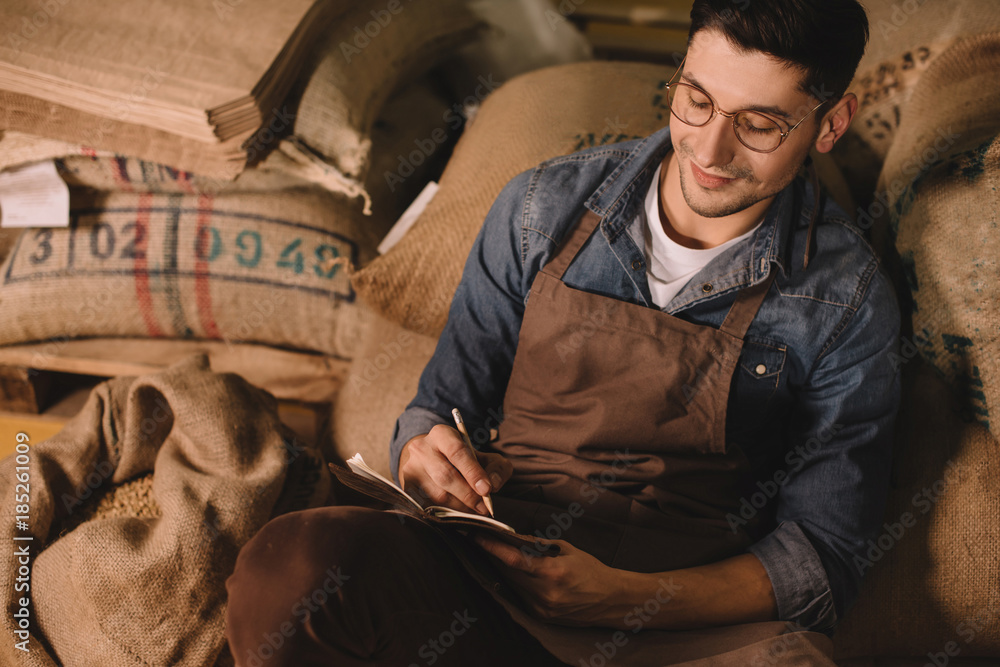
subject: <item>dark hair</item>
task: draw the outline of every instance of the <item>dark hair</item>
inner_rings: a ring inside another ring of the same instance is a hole
[[[822,100],[836,100],[843,96],[863,55],[869,36],[869,26],[865,9],[855,0],[695,0],[691,12],[691,25],[688,44],[697,32],[706,29],[718,29],[736,48],[762,52],[797,65],[805,70],[805,76],[799,85],[802,90]]]

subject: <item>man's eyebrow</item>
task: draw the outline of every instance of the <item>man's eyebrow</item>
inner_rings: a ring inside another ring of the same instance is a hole
[[[755,111],[770,115],[779,117],[790,122],[791,115],[779,107],[775,106],[761,105],[755,105],[737,110],[739,111]],[[695,77],[683,71],[681,78],[686,80],[690,83],[704,90],[705,88]]]

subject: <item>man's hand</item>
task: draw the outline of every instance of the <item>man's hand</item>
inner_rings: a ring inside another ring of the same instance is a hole
[[[398,473],[400,484],[407,493],[415,494],[422,503],[445,506],[458,510],[489,515],[481,496],[499,490],[510,477],[513,471],[512,465],[499,454],[478,453],[474,457],[456,429],[446,425],[436,425],[428,434],[414,437],[405,444],[401,452]]]
[[[533,612],[544,620],[565,625],[602,626],[637,632],[641,629],[691,629],[752,622],[778,620],[778,611],[770,580],[760,561],[752,554],[743,554],[712,564],[658,573],[640,573],[612,568],[562,540],[538,540],[542,544],[559,544],[561,551],[557,557],[529,557],[518,548],[478,533],[475,541],[500,563],[504,574]]]
[[[564,625],[621,627],[628,608],[625,603],[626,593],[625,583],[631,573],[608,567],[592,556],[563,540],[539,540],[539,544],[559,544],[560,554],[552,557],[531,557],[516,547],[479,533],[474,538],[479,545],[502,564],[504,573],[533,613],[544,620]]]

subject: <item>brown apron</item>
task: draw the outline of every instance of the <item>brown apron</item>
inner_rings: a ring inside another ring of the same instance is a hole
[[[657,572],[710,563],[745,552],[752,540],[744,530],[734,531],[724,517],[736,512],[750,479],[749,463],[739,448],[725,441],[726,416],[730,385],[747,330],[773,281],[773,273],[763,282],[740,291],[720,329],[689,323],[659,310],[573,289],[561,281],[566,270],[601,221],[588,210],[550,261],[536,275],[530,291],[504,406],[504,417],[494,449],[512,461],[515,475],[494,499],[497,517],[526,534],[568,541],[612,567],[634,571]],[[568,664],[663,665],[691,661],[707,665],[747,664],[776,650],[803,656],[803,663],[830,665],[828,638],[778,622],[755,623],[685,632],[643,630],[640,640],[612,646],[608,638],[634,635],[606,628],[568,627],[545,623],[526,613],[500,575],[460,546],[453,546],[472,575],[549,651]]]
[[[733,530],[725,516],[736,512],[750,478],[749,464],[739,447],[726,443],[726,416],[730,385],[747,330],[771,285],[773,276],[740,292],[720,328],[689,323],[662,311],[571,288],[561,281],[565,272],[601,219],[588,210],[550,261],[537,273],[531,288],[504,406],[504,416],[494,448],[512,462],[515,473],[497,504],[498,516],[528,534],[565,539],[613,567],[644,572],[669,570],[713,562],[744,552],[751,542],[745,530]]]

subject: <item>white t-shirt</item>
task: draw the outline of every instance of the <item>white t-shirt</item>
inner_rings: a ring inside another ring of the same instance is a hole
[[[712,248],[706,249],[693,249],[685,247],[675,242],[668,237],[662,226],[659,213],[661,164],[656,170],[650,187],[646,195],[644,208],[647,224],[644,225],[645,247],[645,254],[647,265],[647,279],[653,302],[662,309],[674,298],[695,275],[713,259],[732,246],[750,237],[761,223],[744,234]]]

